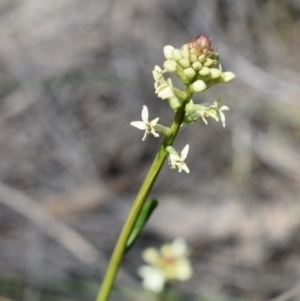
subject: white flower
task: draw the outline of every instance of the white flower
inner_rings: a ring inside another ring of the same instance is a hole
[[[183,239],[177,238],[170,244],[164,244],[159,250],[154,248],[148,248],[142,253],[143,258],[149,265],[141,266],[138,271],[139,275],[143,278],[143,286],[147,289],[152,291],[158,293],[162,291],[166,282],[172,282],[176,280],[184,281],[189,279],[192,275],[193,271],[190,262],[188,258],[189,252],[187,245]]]
[[[163,71],[160,67],[156,65],[153,71],[152,72],[155,82],[158,82],[159,83],[163,77],[163,74],[162,76]]]
[[[142,111],[141,118],[142,116],[142,121],[134,121],[130,123],[133,126],[141,130],[145,130],[145,133],[142,139],[144,141],[146,138],[150,133],[154,135],[155,137],[159,137],[159,134],[155,132],[154,126],[157,125],[159,118],[155,118],[155,119],[149,122],[149,115],[147,106],[144,105]]]
[[[173,85],[172,84],[171,78],[166,81],[163,76],[163,71],[159,66],[155,66],[155,68],[152,73],[155,81],[154,88],[155,86],[155,93],[162,99],[167,99],[172,97],[176,97],[172,89]]]
[[[229,108],[225,105],[221,106],[223,107],[218,108],[219,103],[222,102],[222,99],[216,99],[213,104],[209,106],[201,105],[195,105],[194,107],[197,107],[197,109],[193,111],[193,107],[193,103],[191,102],[187,105],[190,109],[189,113],[191,113],[190,116],[194,119],[193,122],[194,122],[202,118],[203,122],[207,125],[208,123],[206,119],[206,118],[210,117],[214,119],[217,123],[220,119],[224,128],[225,126],[225,116],[223,112],[223,111],[227,110],[228,112]]]
[[[169,152],[169,163],[171,167],[171,169],[175,169],[177,167],[179,172],[181,172],[183,170],[187,173],[189,173],[189,169],[184,161],[187,157],[187,156],[189,149],[189,145],[187,144],[182,150],[180,155],[172,148],[174,147],[169,146],[165,149]]]

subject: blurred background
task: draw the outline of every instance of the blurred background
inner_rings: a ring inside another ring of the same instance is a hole
[[[300,0],[209,0],[120,1],[98,0],[0,0],[0,264],[0,300],[48,301],[53,300],[94,300],[114,244],[137,191],[161,142],[161,138],[141,141],[143,133],[130,126],[130,121],[139,120],[142,106],[148,105],[151,119],[157,117],[166,125],[171,123],[174,114],[166,102],[158,99],[154,92],[152,70],[163,63],[163,46],[169,44],[177,48],[198,34],[210,35],[220,55],[223,70],[235,72],[238,78],[230,84],[215,86],[204,94],[195,96],[194,102],[212,101],[218,97],[224,98],[231,111],[227,113],[226,129],[211,119],[208,126],[200,122],[181,131],[174,147],[179,150],[187,143],[191,144],[187,164],[191,170],[191,174],[179,174],[165,165],[151,194],[159,200],[160,204],[132,251],[126,257],[117,282],[119,288],[111,300],[149,300],[132,294],[141,282],[135,270],[142,264],[141,251],[148,246],[158,246],[179,236],[185,238],[191,247],[194,276],[190,281],[179,285],[179,289],[189,296],[185,300],[268,300],[288,291],[295,292],[289,300],[299,300],[300,248],[300,76]]]

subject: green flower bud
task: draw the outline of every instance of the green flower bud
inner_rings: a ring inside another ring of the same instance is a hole
[[[177,65],[176,61],[172,60],[166,60],[163,64],[164,67],[168,72],[173,73],[176,71]]]
[[[169,60],[173,58],[172,55],[172,53],[174,49],[174,47],[170,45],[166,45],[163,50],[164,54],[164,56],[165,56],[167,60]]]
[[[201,70],[202,66],[202,65],[198,60],[196,63],[195,61],[192,65],[193,69],[196,71],[197,71]]]
[[[177,60],[177,61],[181,59],[182,59],[182,57],[181,53],[179,49],[174,49],[172,53],[173,59]]]
[[[190,61],[193,63],[197,61],[198,59],[199,58],[195,55],[190,55]]]
[[[215,79],[219,77],[221,74],[222,73],[220,69],[212,68],[210,70],[210,75],[211,79]]]
[[[176,69],[176,74],[184,84],[188,84],[189,82],[189,80],[184,73],[184,70],[178,63]]]
[[[195,111],[193,108],[193,103],[189,103],[187,104],[186,104],[185,108],[185,112],[188,113],[194,113]]]
[[[178,156],[178,154],[172,146],[167,146],[166,149],[166,151],[170,154],[177,156]]]
[[[188,68],[190,66],[190,62],[189,61],[187,58],[184,58],[179,60],[180,65],[184,68]]]
[[[234,79],[235,78],[235,74],[231,72],[223,72],[220,77],[219,80],[220,83],[228,83]]]
[[[192,103],[188,103],[185,107],[186,114],[187,113],[192,113],[203,110],[203,105],[196,104]]]
[[[172,87],[172,89],[175,95],[178,99],[183,101],[186,100],[187,96],[187,93],[186,92],[179,89],[175,87]]]
[[[156,130],[154,131],[161,133],[166,137],[170,136],[171,133],[171,129],[168,127],[166,127],[160,124],[157,124],[152,127]]]
[[[179,99],[175,96],[172,97],[168,99],[170,107],[176,111],[180,108],[182,104]]]
[[[180,50],[181,54],[183,58],[189,58],[189,53],[190,55],[189,51],[189,48],[188,44],[184,44]]]
[[[198,61],[202,63],[206,60],[206,56],[203,54],[198,57]]]
[[[191,79],[195,77],[196,75],[196,73],[194,69],[190,67],[184,70],[184,74],[185,74],[187,78]]]
[[[202,91],[206,90],[206,86],[205,82],[201,80],[199,80],[195,81],[192,85],[192,88],[194,92],[204,92]]]
[[[193,112],[195,113],[188,114],[187,113],[184,117],[183,123],[188,124],[192,124],[198,121],[202,118],[201,114],[198,112]]]
[[[199,72],[199,73],[201,76],[205,76],[210,74],[210,69],[207,67],[202,67],[202,68]]]
[[[204,63],[204,66],[209,67],[213,65],[214,63],[215,62],[211,59],[209,58],[208,57]]]

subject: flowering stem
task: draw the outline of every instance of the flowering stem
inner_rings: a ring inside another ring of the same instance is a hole
[[[96,301],[104,301],[108,300],[109,296],[122,260],[126,246],[127,241],[130,235],[141,210],[151,190],[168,154],[165,149],[168,146],[172,145],[174,141],[185,116],[185,105],[191,100],[192,94],[188,86],[186,90],[187,95],[186,99],[176,113],[170,129],[170,135],[165,138],[154,160],[138,193],[123,227],[116,244],[112,255],[105,275],[97,297]]]

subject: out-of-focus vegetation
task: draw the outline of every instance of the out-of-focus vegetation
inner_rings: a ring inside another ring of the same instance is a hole
[[[43,301],[60,301],[93,300],[98,288],[98,283],[74,280],[69,281],[51,282],[43,284],[39,291],[30,290],[26,289],[26,285],[22,279],[1,279],[0,294],[6,297],[0,297],[0,301],[18,300],[23,298],[25,290],[25,295],[28,298],[37,299],[37,298]],[[140,300],[149,301],[153,301],[157,300],[154,294],[147,292],[140,287],[142,286],[117,286],[112,293],[112,297],[116,300],[129,300],[136,301]],[[170,290],[165,296],[165,301],[182,301],[187,299],[191,301],[243,301],[243,300],[235,298],[226,299],[201,297],[190,294],[182,294],[175,290]]]
[[[183,129],[175,146],[179,149],[192,140],[188,161],[192,173],[183,176],[164,168],[152,196],[159,199],[160,205],[133,249],[126,257],[118,282],[122,289],[111,300],[135,299],[124,292],[140,283],[136,270],[141,263],[141,250],[151,245],[156,246],[179,235],[187,239],[193,250],[192,258],[195,272],[193,279],[177,288],[187,294],[220,300],[235,298],[250,300],[267,300],[295,287],[299,281],[300,259],[300,210],[299,206],[300,160],[300,20],[300,5],[298,0],[253,0],[247,1],[209,0],[119,1],[97,0],[1,0],[0,5],[0,247],[0,300],[93,300],[96,292],[95,286],[103,275],[112,248],[135,193],[159,145],[159,140],[151,139],[142,143],[141,138],[130,125],[130,121],[137,120],[144,103],[153,115],[172,122],[168,106],[154,94],[152,71],[155,65],[163,65],[163,45],[170,44],[178,47],[198,34],[209,34],[218,48],[223,68],[235,72],[238,77],[232,85],[215,87],[201,97],[195,97],[194,102],[211,101],[221,96],[230,108],[225,131],[218,123],[207,127],[203,124]],[[58,287],[47,287],[44,283],[58,283]]]

